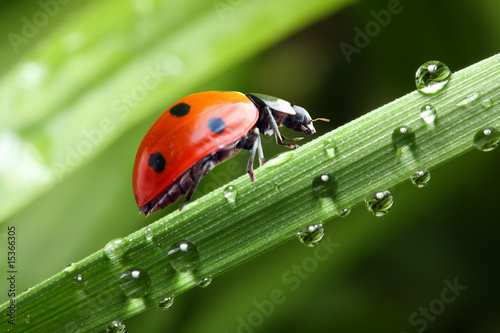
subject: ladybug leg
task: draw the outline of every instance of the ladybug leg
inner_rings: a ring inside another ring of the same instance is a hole
[[[191,200],[201,179],[216,166],[216,164],[212,159],[208,159],[199,169],[195,174],[194,177],[193,182],[187,194],[186,195],[186,199],[181,205],[179,208],[179,211],[182,211],[183,207]]]
[[[262,143],[259,136],[258,154],[259,160],[259,166],[263,166],[265,163],[266,162],[264,156],[263,152]]]
[[[247,166],[247,170],[245,171],[249,174],[251,182],[255,182],[255,178],[253,168],[253,163],[258,149],[259,153],[259,162],[263,164],[263,156],[261,142],[259,129],[255,128],[250,138],[253,142],[251,144],[250,153],[250,157]]]
[[[303,139],[304,139],[304,137],[300,137],[292,138],[291,139],[287,138],[282,135],[283,142],[284,141],[299,141]]]
[[[280,132],[271,110],[269,107],[265,106],[264,108],[266,111],[268,115],[269,121],[274,132],[276,139],[277,144],[285,146],[289,148],[297,148],[300,146],[299,145],[291,143],[287,144],[283,142],[283,138]],[[295,140],[287,140],[290,141],[297,141]]]

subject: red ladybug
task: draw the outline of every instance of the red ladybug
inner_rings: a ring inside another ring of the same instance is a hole
[[[278,144],[292,148],[299,147],[293,143],[286,143],[282,141],[296,141],[302,138],[286,139],[280,134],[278,127],[282,125],[307,135],[316,133],[311,118],[306,110],[298,106],[291,106],[289,102],[273,97],[261,94],[245,94],[238,92],[226,92],[210,91],[190,95],[180,100],[164,112],[148,131],[141,143],[136,156],[133,172],[133,185],[135,198],[141,213],[148,215],[177,201],[182,195],[186,196],[185,202],[180,206],[179,211],[191,199],[201,179],[218,164],[236,154],[242,149],[251,150],[247,169],[251,182],[255,181],[253,170],[253,161],[257,152],[261,166],[265,163],[259,134],[270,136],[274,134]]]

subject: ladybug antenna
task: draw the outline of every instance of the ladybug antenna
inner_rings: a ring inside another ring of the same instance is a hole
[[[311,120],[314,122],[320,120],[318,121],[330,122],[330,119],[324,118],[318,118]]]

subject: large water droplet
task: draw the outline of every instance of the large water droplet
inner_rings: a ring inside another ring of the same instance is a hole
[[[315,224],[304,228],[300,230],[297,234],[297,236],[301,243],[307,246],[308,247],[314,247],[320,244],[324,236],[325,232],[325,231],[322,224]]]
[[[349,207],[347,207],[343,209],[339,212],[339,217],[343,218],[347,216],[351,213],[351,208]]]
[[[439,61],[428,61],[419,67],[416,73],[415,79],[417,88],[420,93],[427,94],[435,94],[443,90],[450,80],[451,72],[447,66],[443,63]]]
[[[480,93],[476,92],[474,92],[465,97],[465,98],[456,104],[457,107],[465,107],[469,105],[475,101],[480,97]]]
[[[174,296],[172,295],[173,296],[163,298],[159,301],[158,302],[158,307],[161,309],[165,310],[171,307],[174,303]]]
[[[412,174],[411,178],[410,178],[412,183],[418,187],[421,188],[425,186],[429,183],[431,176],[430,172],[428,170],[424,169],[419,169]]]
[[[415,133],[411,127],[407,126],[402,126],[395,129],[392,134],[392,144],[393,142],[394,147],[399,148],[409,147],[410,146],[414,143],[415,139]]]
[[[183,273],[188,272],[194,270],[198,266],[200,257],[199,252],[197,246],[193,243],[189,241],[180,241],[172,245],[168,253],[168,259],[171,266],[173,268],[178,272]]]
[[[149,275],[144,269],[136,267],[125,272],[120,276],[120,287],[122,291],[127,297],[132,298],[141,298],[147,295],[149,291],[151,283],[151,280]]]
[[[338,187],[338,182],[335,176],[329,173],[321,173],[314,177],[312,183],[312,188],[315,195],[321,198],[331,197],[337,193]]]
[[[205,277],[198,282],[198,286],[202,288],[206,288],[212,281],[212,277],[208,276],[209,277]]]
[[[477,132],[474,137],[473,142],[474,145],[478,150],[486,152],[490,151],[496,148],[500,141],[500,132],[494,127],[486,127]]]
[[[336,142],[332,139],[326,139],[324,142],[323,148],[325,152],[328,157],[333,158],[335,155],[336,150],[337,146]]]
[[[365,200],[365,204],[368,210],[376,216],[379,217],[386,215],[391,209],[393,205],[394,201],[393,195],[388,191],[385,190],[381,191],[377,191],[368,196]]]
[[[119,239],[112,240],[105,245],[104,250],[105,254],[109,257],[108,258],[112,260],[117,259],[123,256],[127,251],[130,245],[129,244],[126,240],[122,238],[117,238]]]
[[[425,123],[430,124],[434,123],[435,120],[437,116],[437,112],[435,107],[433,105],[429,104],[425,105],[420,109],[420,116],[424,121]]]
[[[125,333],[126,331],[126,325],[123,323],[118,321],[114,321],[106,327],[106,333]]]
[[[80,275],[75,276],[73,280],[73,285],[77,288],[75,289],[81,290],[85,289],[87,285],[87,281],[83,275],[79,274]]]
[[[231,185],[228,185],[224,190],[224,196],[228,203],[232,205],[233,204],[235,204],[236,199],[238,191],[237,190],[235,186]]]

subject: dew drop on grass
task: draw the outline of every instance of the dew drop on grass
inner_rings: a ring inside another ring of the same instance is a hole
[[[494,127],[485,127],[477,132],[474,137],[473,141],[474,147],[481,151],[487,152],[492,150],[496,148],[499,144],[500,140],[500,132]]]
[[[120,238],[112,240],[105,245],[104,250],[105,253],[110,260],[114,260],[119,258],[123,256],[127,251],[129,247],[129,242],[122,238]]]
[[[393,142],[394,147],[399,148],[409,147],[410,146],[414,143],[415,139],[415,133],[411,127],[407,126],[402,126],[395,129],[392,134],[392,144]]]
[[[465,98],[456,104],[457,107],[465,107],[469,105],[475,101],[479,98],[481,94],[478,92],[474,92],[465,97]]]
[[[113,321],[113,322],[106,326],[106,333],[125,333],[126,331],[126,326],[124,323],[117,321]]]
[[[365,204],[368,210],[376,216],[379,217],[386,215],[391,209],[393,205],[394,201],[393,195],[389,191],[384,190],[380,191],[377,191],[369,195],[365,200]]]
[[[149,275],[144,269],[136,267],[125,272],[120,276],[120,287],[125,296],[132,298],[141,298],[147,295],[149,291],[151,283],[151,280]]]
[[[203,278],[198,282],[198,286],[202,288],[206,288],[212,281],[212,277],[208,276]]]
[[[267,168],[272,167],[276,167],[281,165],[285,163],[291,158],[294,156],[295,152],[293,151],[288,151],[290,152],[283,153],[274,158],[273,158],[267,162],[266,161],[265,167]]]
[[[425,105],[420,109],[420,116],[424,121],[427,124],[433,124],[437,116],[437,112],[435,107],[433,105],[429,104]]]
[[[314,247],[320,244],[324,236],[325,232],[322,224],[315,224],[306,227],[300,230],[297,234],[299,241],[303,244],[308,247]]]
[[[439,61],[428,61],[420,66],[417,71],[415,77],[416,87],[419,92],[425,94],[435,94],[439,92],[444,89],[449,82],[451,77],[451,72],[447,66],[443,63]]]
[[[194,270],[198,266],[200,257],[198,248],[195,244],[189,241],[180,241],[172,245],[168,253],[168,260],[170,264],[173,269],[180,273],[188,272]]]
[[[77,266],[76,263],[72,263],[68,265],[64,270],[64,272],[71,273],[75,270]]]
[[[347,207],[343,209],[339,212],[339,217],[342,217],[343,218],[349,215],[351,211],[351,208],[349,207]]]
[[[482,101],[481,106],[486,109],[492,106],[493,106],[494,103],[492,99],[489,98]]]
[[[87,281],[85,277],[83,275],[79,274],[73,278],[73,285],[77,288],[75,289],[81,290],[85,289],[87,285]]]
[[[165,310],[170,308],[174,303],[174,296],[170,296],[164,298],[159,301],[158,302],[158,307],[161,309]]]
[[[428,170],[424,169],[419,169],[412,174],[410,178],[412,183],[419,188],[421,188],[425,186],[429,183],[431,176],[430,172]]]
[[[336,142],[333,139],[329,138],[331,139],[326,139],[324,142],[323,148],[325,152],[328,157],[333,158],[335,155],[336,150],[337,146]]]
[[[322,198],[331,197],[335,195],[338,189],[338,182],[335,176],[329,173],[321,173],[314,177],[312,183],[312,187],[314,194],[318,197]]]
[[[228,185],[224,190],[224,197],[230,205],[235,204],[236,199],[237,195],[238,192],[236,187],[232,185]]]
[[[153,239],[154,233],[151,228],[152,227],[147,227],[144,231],[144,236],[146,240],[146,241],[151,242]]]

